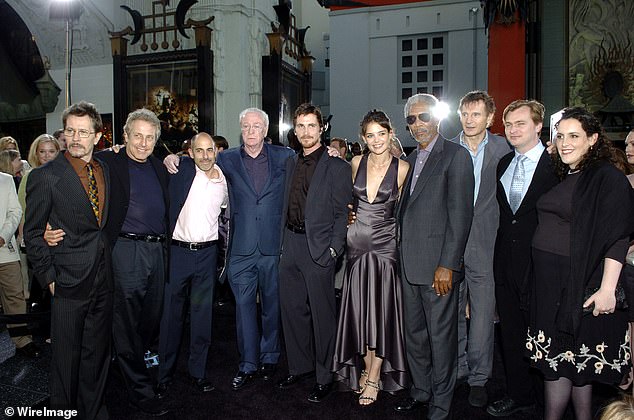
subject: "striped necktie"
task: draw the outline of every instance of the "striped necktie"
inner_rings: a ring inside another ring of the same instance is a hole
[[[87,163],[86,166],[88,178],[88,194],[90,203],[94,214],[98,222],[99,219],[99,207],[98,190],[96,180],[93,169],[93,165],[91,163]]]
[[[510,187],[509,196],[509,203],[511,209],[515,214],[520,206],[522,199],[522,194],[524,186],[525,180],[525,173],[524,162],[527,156],[523,155],[518,155],[517,162],[516,166],[514,170]]]

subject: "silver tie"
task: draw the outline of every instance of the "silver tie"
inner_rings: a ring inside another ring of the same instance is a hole
[[[515,214],[521,203],[522,199],[522,192],[524,187],[525,177],[525,173],[524,162],[527,157],[523,155],[519,155],[517,159],[517,163],[513,173],[509,194],[509,203],[511,209]]]

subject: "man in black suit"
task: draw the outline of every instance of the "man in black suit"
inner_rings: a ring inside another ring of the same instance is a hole
[[[401,276],[403,288],[404,328],[407,358],[412,378],[412,384],[409,397],[399,402],[394,408],[397,412],[410,412],[429,402],[428,419],[445,419],[450,417],[450,410],[457,374],[458,312],[456,287],[464,275],[463,257],[473,215],[474,177],[472,159],[465,148],[447,140],[438,133],[439,118],[436,114],[438,101],[433,95],[417,94],[408,99],[404,111],[410,133],[420,145],[407,158],[410,169],[397,210],[398,220],[398,244],[401,260]]]
[[[527,301],[530,287],[528,283],[531,258],[531,241],[538,223],[535,205],[538,199],[558,182],[552,167],[550,157],[539,138],[544,116],[544,106],[535,100],[516,100],[507,106],[503,114],[506,138],[516,150],[502,157],[497,168],[497,199],[500,211],[500,218],[495,247],[494,260],[495,291],[500,324],[503,359],[506,373],[507,396],[489,405],[486,412],[495,417],[506,417],[533,406],[539,381],[529,370],[529,361],[523,355],[528,325]]]
[[[189,373],[195,387],[201,392],[208,392],[214,389],[206,374],[207,361],[212,333],[212,312],[218,250],[218,218],[222,209],[228,202],[227,182],[220,168],[215,164],[217,149],[211,136],[206,133],[199,133],[192,138],[189,151],[190,158],[182,157],[178,172],[170,177],[170,230],[171,239],[169,280],[165,288],[164,308],[161,323],[159,352],[160,360],[158,394],[164,394],[170,386],[176,366],[185,321],[188,290],[190,295],[190,318]]]
[[[168,174],[161,161],[152,155],[161,130],[160,122],[154,113],[146,109],[137,109],[129,114],[124,127],[125,153],[103,152],[97,156],[109,165],[112,190],[110,217],[105,229],[109,240],[112,245],[114,284],[113,337],[117,360],[125,381],[131,403],[145,413],[156,416],[168,413],[165,404],[154,394],[154,377],[146,367],[144,355],[157,341],[162,309],[165,277],[169,198],[168,193]]]
[[[294,113],[294,130],[302,146],[301,154],[289,158],[286,165],[287,178],[286,182],[282,229],[283,244],[279,269],[280,277],[279,286],[281,315],[290,374],[277,384],[282,390],[292,386],[309,375],[316,374],[316,384],[307,398],[312,402],[320,402],[332,391],[332,361],[335,343],[336,323],[336,310],[334,280],[335,267],[338,255],[342,254],[345,246],[348,206],[352,199],[351,167],[342,160],[328,155],[325,147],[320,142],[323,129],[323,121],[320,109],[312,104],[301,104]]]
[[[109,243],[104,231],[108,216],[110,189],[107,166],[93,157],[93,149],[101,137],[102,123],[100,115],[92,103],[81,102],[71,106],[64,111],[62,118],[68,150],[49,163],[32,171],[27,184],[25,230],[25,240],[35,276],[52,293],[51,318],[52,357],[49,384],[51,407],[57,409],[77,409],[82,419],[107,419],[108,415],[103,400],[110,358],[112,315],[113,291]],[[66,232],[65,239],[56,247],[49,247],[43,237],[47,223]]]

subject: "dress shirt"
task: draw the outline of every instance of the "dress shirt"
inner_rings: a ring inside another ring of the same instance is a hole
[[[435,144],[438,139],[438,134],[425,148],[421,148],[420,145],[417,148],[417,157],[412,175],[412,179],[410,189],[410,195],[414,190],[415,186],[419,176],[426,163],[433,148]]]
[[[533,175],[545,148],[539,140],[538,142],[534,147],[524,154],[527,158],[524,162],[525,175],[523,188],[521,197],[524,198],[531,184]],[[507,199],[508,201],[509,197],[510,189],[514,171],[520,154],[515,150],[515,155],[508,167],[500,179],[505,191]]]
[[[218,219],[222,207],[226,207],[228,200],[227,182],[220,168],[214,165],[219,174],[218,178],[210,178],[196,166],[195,176],[184,204],[179,214],[172,237],[177,240],[184,242],[206,242],[218,239]]]
[[[93,167],[93,172],[97,185],[98,194],[99,220],[99,225],[101,222],[105,204],[105,182],[103,169],[95,159],[91,158],[90,162]],[[80,158],[72,157],[68,151],[64,151],[64,155],[71,165],[76,174],[77,174],[86,193],[88,199],[89,193],[89,183],[87,170],[86,168],[87,162]]]
[[[312,178],[319,160],[325,151],[325,147],[323,145],[305,157],[303,151],[298,155],[298,159],[295,168],[289,197],[288,218],[289,223],[304,228],[306,199]]]
[[[260,194],[269,177],[269,172],[268,159],[266,147],[263,146],[259,154],[254,158],[249,155],[242,145],[240,152],[247,172],[257,194]]]
[[[471,156],[474,170],[474,206],[476,202],[478,197],[481,180],[481,176],[484,158],[484,149],[488,142],[488,131],[485,131],[485,136],[476,149],[475,154],[464,140],[464,132],[461,132],[460,137],[460,144],[467,149]]]

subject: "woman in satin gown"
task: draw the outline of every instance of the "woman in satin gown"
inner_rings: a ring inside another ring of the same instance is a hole
[[[401,283],[398,274],[398,261],[395,212],[398,198],[409,168],[408,163],[392,156],[390,152],[391,140],[394,134],[389,118],[381,111],[369,111],[361,122],[361,136],[370,152],[366,155],[356,156],[351,161],[354,184],[354,210],[357,220],[349,226],[347,238],[347,265],[342,294],[333,367],[336,379],[359,394],[359,405],[369,405],[376,401],[380,389],[391,392],[404,388],[408,385],[402,323]]]

